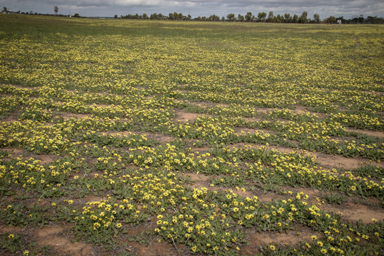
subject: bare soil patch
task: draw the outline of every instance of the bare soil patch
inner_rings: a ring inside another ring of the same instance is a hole
[[[361,219],[365,224],[374,222],[372,220],[373,218],[377,220],[384,220],[384,209],[373,209],[364,205],[358,204],[348,203],[337,206],[337,205],[324,204],[319,207],[321,209],[328,212],[332,212],[336,214],[340,213],[341,217],[348,220],[354,221],[358,221]]]
[[[256,108],[256,112],[261,113],[267,113],[274,110],[278,110],[278,108]]]
[[[12,84],[12,86],[14,86],[16,88],[20,89],[35,90],[39,89],[39,87],[30,87],[19,85]]]
[[[360,46],[360,42],[359,44],[358,39],[357,37],[353,37],[354,40],[356,41],[355,46]]]
[[[132,224],[125,226],[126,234],[120,236],[120,242],[129,245],[125,248],[127,252],[135,252],[135,255],[157,256],[160,255],[172,255],[176,256],[178,254],[174,246],[170,243],[162,242],[164,241],[159,242],[156,236],[146,235],[145,243],[131,242],[127,238],[138,236],[147,232],[152,232],[156,225],[157,217],[154,216],[149,222],[145,222],[141,224],[136,226]],[[182,255],[190,255],[188,247],[181,245],[177,245],[179,252],[182,252]]]
[[[291,148],[276,146],[268,146],[256,144],[237,143],[231,145],[231,149],[233,147],[237,148],[248,147],[257,149],[261,148],[270,149],[274,149],[282,153],[289,153],[293,152],[307,156],[316,157],[316,161],[320,162],[320,165],[328,168],[341,168],[349,170],[360,167],[362,165],[373,165],[377,166],[384,167],[384,162],[377,163],[367,159],[361,158],[349,158],[337,155],[331,155],[322,153],[306,151],[306,150]]]
[[[250,117],[246,118],[241,118],[248,122],[257,122],[262,121],[260,120],[262,119],[253,117],[249,118]]]
[[[357,129],[350,128],[346,128],[347,131],[351,132],[355,132],[364,134],[374,137],[384,138],[384,132],[378,131],[361,130]]]
[[[205,102],[189,102],[189,104],[200,107],[204,108],[208,108],[216,106],[227,107],[231,106],[229,104],[221,103]]]
[[[76,255],[80,256],[91,255],[93,254],[93,250],[91,245],[81,242],[77,242],[73,243],[69,240],[67,235],[64,233],[65,229],[59,226],[55,225],[49,225],[41,229],[36,230],[37,238],[38,244],[41,246],[50,246],[57,254],[64,255]]]
[[[190,122],[192,123],[199,115],[200,114],[194,113],[185,112],[181,110],[178,111],[176,111],[176,116],[174,120],[177,122],[185,123],[186,122]]]
[[[170,243],[159,242],[155,242],[149,246],[141,245],[140,246],[137,242],[134,247],[137,251],[137,255],[154,256],[165,255],[174,256],[178,255],[177,251],[176,250]],[[180,250],[182,246],[183,245],[178,245],[178,250]],[[187,248],[188,250],[189,252],[189,248]]]
[[[0,224],[0,233],[20,233],[24,230],[23,229],[17,226],[9,226],[4,224]]]
[[[236,128],[236,133],[240,135],[246,135],[247,133],[256,134],[254,133],[264,134],[262,133],[274,134],[275,132],[273,131],[261,129],[257,129],[241,128]]]
[[[103,134],[101,135],[110,135],[114,136],[119,137],[129,136],[133,134],[140,134],[138,133],[127,131],[105,131],[101,133]]]
[[[75,118],[79,119],[83,119],[89,117],[91,117],[91,114],[80,114],[76,113],[64,112],[59,112],[59,116],[60,115],[65,119]]]
[[[320,162],[320,165],[330,168],[342,168],[347,170],[351,170],[352,169],[357,168],[363,165],[372,165],[384,167],[384,163],[380,162],[381,163],[374,163],[371,161],[366,159],[360,158],[347,158],[342,156],[334,155],[330,155],[322,153],[317,153],[315,154],[317,158],[316,160]]]
[[[143,132],[142,134],[146,135],[147,138],[152,139],[153,139],[162,143],[167,143],[172,141],[176,139],[176,137],[169,136],[158,133],[153,133]]]
[[[58,157],[53,155],[35,154],[24,150],[19,148],[5,148],[0,150],[5,151],[6,151],[10,153],[14,159],[16,157],[21,157],[22,159],[26,159],[33,158],[40,161],[39,164],[42,165],[48,164],[55,161]]]
[[[308,109],[304,106],[299,105],[295,105],[295,110],[292,111],[296,114],[301,114],[308,113],[316,115],[319,118],[326,118],[327,114],[314,112],[312,111],[306,110]]]
[[[252,256],[256,253],[260,252],[260,249],[263,245],[272,243],[275,244],[279,244],[288,246],[291,245],[296,245],[302,242],[309,242],[312,240],[310,236],[315,235],[319,238],[321,238],[324,236],[322,234],[311,229],[303,225],[298,224],[294,226],[294,229],[286,232],[257,232],[253,230],[248,230],[245,238],[250,241],[250,244],[242,247],[241,251],[243,255],[247,255]]]
[[[19,116],[21,112],[20,108],[19,110],[17,110],[11,113],[7,113],[9,114],[3,118],[5,119],[0,119],[0,123],[4,122],[8,124],[12,123],[16,121],[19,121]]]
[[[6,151],[10,153],[15,157],[16,156],[21,156],[24,151],[23,149],[17,148],[4,148],[0,150],[5,151]]]
[[[294,113],[298,114],[300,113],[307,112],[306,107],[304,106],[299,105],[295,105],[295,108]]]
[[[190,177],[192,182],[195,182],[190,186],[191,188],[192,189],[196,189],[194,188],[200,189],[204,187],[209,188],[209,184],[208,181],[210,178],[211,177],[203,174],[199,174],[190,172],[187,173],[178,173],[182,176],[188,176]]]
[[[186,176],[190,176],[192,181],[208,181],[210,177],[211,176],[203,175],[205,174],[189,173],[185,173],[181,175]]]

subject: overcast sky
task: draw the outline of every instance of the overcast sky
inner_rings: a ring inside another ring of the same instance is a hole
[[[274,15],[287,13],[300,15],[304,11],[308,11],[308,17],[312,18],[314,13],[319,13],[321,20],[332,15],[336,17],[343,16],[348,19],[355,15],[373,16],[384,17],[384,0],[169,0],[171,1],[163,0],[0,0],[0,7],[6,7],[11,11],[33,12],[54,14],[54,5],[59,6],[59,14],[71,14],[78,13],[82,16],[105,17],[111,17],[115,15],[138,14],[144,14],[160,13],[167,15],[171,12],[177,12],[186,15],[190,14],[194,18],[198,16],[209,16],[213,14],[220,16],[225,16],[230,13],[245,15],[249,11],[256,16],[258,12],[266,12],[273,11]]]

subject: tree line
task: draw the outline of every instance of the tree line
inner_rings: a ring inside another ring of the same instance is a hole
[[[272,11],[268,15],[264,12],[259,12],[257,16],[253,15],[252,12],[249,12],[245,15],[238,14],[237,17],[235,14],[231,13],[224,17],[225,16],[220,17],[214,14],[208,17],[204,16],[198,16],[192,20],[205,21],[228,21],[251,22],[272,22],[279,23],[277,22],[296,23],[306,23],[310,22],[317,23],[322,23],[318,14],[313,15],[313,20],[307,18],[308,15],[307,12],[303,12],[301,16],[294,14],[293,16],[287,13],[283,15],[278,14],[276,17]],[[149,16],[145,13],[141,15],[138,14],[132,15],[133,14],[123,15],[120,16],[121,19],[142,19],[165,20],[190,20],[192,19],[190,14],[184,15],[181,13],[174,12],[167,15],[169,16],[158,13],[150,14]],[[116,14],[114,18],[119,18]]]
[[[33,15],[51,16],[53,16],[53,14],[45,14],[34,12],[32,10],[28,12],[21,12],[20,10],[16,11],[9,11],[7,7],[3,7],[3,9],[0,13],[7,14],[16,14]],[[65,17],[73,17],[70,15],[68,15],[58,14],[59,8],[58,6],[54,6],[53,8],[55,13],[54,15],[56,16]],[[76,12],[73,16],[78,18],[81,16],[77,13]]]
[[[177,12],[169,13],[168,16],[160,13],[155,13],[148,15],[144,12],[142,15],[136,14],[121,15],[119,18],[118,15],[114,15],[114,19],[140,19],[163,20],[185,20],[208,21],[219,21],[242,22],[259,22],[282,23],[322,23],[333,24],[339,22],[343,24],[384,24],[384,17],[368,16],[365,19],[363,15],[353,17],[350,19],[346,19],[342,16],[338,17],[331,16],[321,21],[319,14],[314,14],[312,18],[308,18],[308,14],[305,10],[299,17],[297,14],[292,15],[288,13],[274,15],[273,10],[268,13],[263,12],[259,12],[257,16],[252,14],[252,12],[248,12],[244,15],[239,14],[236,16],[235,14],[231,13],[226,16],[218,17],[220,16],[214,14],[209,16],[199,16],[193,19],[190,14],[186,15]],[[20,12],[20,10],[16,12],[10,11],[5,7],[3,7],[2,13],[8,13],[36,15],[53,15],[51,14],[43,14],[31,11],[29,12]],[[69,15],[58,14],[59,6],[54,6],[55,15],[64,17],[68,17]],[[75,13],[72,17],[80,17],[79,13]]]
[[[322,23],[333,24],[338,22],[338,21],[344,24],[384,24],[384,18],[375,16],[368,16],[365,19],[363,15],[349,19],[345,19],[341,16],[337,18],[333,16],[326,18],[322,21],[319,14],[314,14],[312,18],[308,18],[308,14],[305,10],[299,17],[297,14],[292,15],[286,12],[284,15],[278,14],[275,16],[272,10],[268,14],[265,12],[260,12],[256,15],[253,15],[252,12],[248,12],[245,15],[239,14],[237,16],[233,13],[228,14],[225,18],[225,16],[220,17],[214,14],[209,16],[199,16],[193,19],[192,19],[190,14],[184,15],[181,13],[174,12],[167,15],[164,15],[160,13],[155,13],[148,15],[145,12],[141,15],[137,14],[120,15],[122,16],[115,15],[114,18],[129,19],[140,19],[163,20],[185,20],[208,21],[219,21],[242,22],[259,22],[282,23]]]

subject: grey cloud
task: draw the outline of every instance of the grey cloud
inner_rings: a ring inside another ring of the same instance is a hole
[[[154,12],[166,14],[170,12],[182,12],[184,15],[190,12],[193,17],[202,16],[207,16],[214,14],[221,16],[225,16],[229,13],[244,14],[249,11],[255,14],[262,12],[274,11],[275,15],[287,13],[294,14],[300,14],[306,10],[311,17],[314,13],[319,13],[322,19],[331,15],[348,17],[352,15],[376,15],[380,17],[384,17],[384,3],[380,0],[324,0],[320,1],[316,0],[239,0],[235,1],[231,0],[173,0],[169,1],[165,0],[0,0],[0,7],[4,6],[11,10],[31,11],[42,13],[53,13],[53,5],[59,6],[59,13],[63,14],[79,12],[83,16],[107,16],[111,17],[115,14],[122,15],[139,13],[140,14],[145,13],[149,14]]]

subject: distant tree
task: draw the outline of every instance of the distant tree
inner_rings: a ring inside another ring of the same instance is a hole
[[[178,13],[176,12],[173,13],[174,16],[174,20],[179,20],[180,18]]]
[[[227,15],[227,20],[232,21],[233,21],[237,18],[235,18],[235,14],[231,13]]]
[[[274,20],[274,16],[273,11],[270,11],[268,15],[267,22],[273,22]]]
[[[160,20],[165,19],[165,16],[161,13],[159,13],[158,15],[158,19],[162,19]]]
[[[192,16],[189,14],[188,13],[187,19],[190,20],[191,20]]]
[[[240,22],[244,22],[245,19],[243,15],[239,14],[238,13],[238,18],[237,18]]]
[[[349,22],[350,20],[343,19],[345,18],[342,16],[338,17],[337,16],[336,20],[340,20],[342,24],[350,23]]]
[[[252,12],[247,12],[246,16],[245,14],[245,19],[248,23],[249,22],[253,21],[254,17],[252,14]]]
[[[80,17],[79,13],[75,13],[73,17],[75,17],[79,18]]]
[[[118,17],[117,13],[116,15],[115,13],[114,18],[117,19]]]
[[[8,13],[8,11],[7,7],[3,7],[3,11],[1,12],[5,13]]]
[[[366,23],[371,24],[377,24],[378,22],[378,17],[376,16],[367,16]],[[339,19],[338,17],[337,20]]]
[[[291,22],[292,20],[292,18],[290,14],[289,13],[285,13],[284,16],[286,24],[287,23]]]
[[[220,17],[214,14],[210,16],[209,19],[211,21],[220,21]]]
[[[143,13],[142,18],[144,19],[148,19],[148,15],[145,13]]]
[[[358,19],[358,21],[361,25],[364,21],[364,17],[361,13]]]
[[[299,23],[307,23],[307,13],[305,10],[300,17],[299,19]]]
[[[331,16],[327,18],[324,20],[325,23],[330,24],[334,24],[336,22],[336,18],[333,16]]]
[[[292,19],[292,23],[297,23],[299,19],[298,15],[296,14],[295,13]]]
[[[265,21],[267,14],[264,12],[259,12],[258,15],[258,21],[263,22]]]
[[[169,17],[170,20],[174,20],[174,13],[169,13],[168,17]]]
[[[221,21],[225,21],[225,17],[223,16],[222,15]]]
[[[313,18],[314,23],[316,23],[320,24],[321,22],[319,14],[315,14],[314,13]]]
[[[56,15],[58,14],[58,10],[59,10],[58,6],[54,6],[54,11]]]
[[[279,14],[275,17],[275,22],[280,23],[284,22],[284,16]]]

